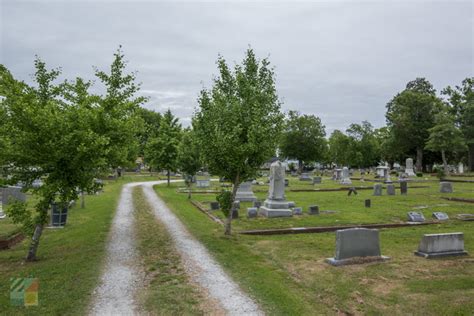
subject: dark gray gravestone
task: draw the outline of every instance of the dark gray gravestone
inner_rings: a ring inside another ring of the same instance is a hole
[[[404,181],[401,181],[400,184],[400,189],[401,195],[407,195],[408,185],[408,183]]]
[[[433,234],[425,234],[420,242],[418,250],[414,254],[420,256],[427,258],[433,258],[449,256],[459,256],[468,254],[464,249],[464,236],[462,232],[457,232],[455,233]]]
[[[285,187],[288,187],[289,185],[289,180],[288,179],[284,179],[284,183]]]
[[[374,187],[374,191],[373,195],[376,196],[381,196],[382,194],[382,184],[375,184]]]
[[[232,212],[232,219],[236,219],[240,216],[239,215],[238,209],[234,209]]]
[[[369,257],[375,261],[381,261],[389,259],[388,257],[381,256],[379,235],[379,231],[375,229],[357,228],[352,228],[350,229],[340,230],[336,231],[336,250],[334,258],[328,258],[326,261],[333,265],[342,265],[352,263],[356,263],[356,261],[350,259],[364,257]]]
[[[22,192],[22,188],[17,186],[9,186],[2,188],[2,201],[1,201],[4,206],[8,205],[9,203],[14,201],[25,202],[26,200],[26,195]]]
[[[370,208],[371,206],[371,200],[370,199],[366,199],[365,202],[365,206],[366,208]]]
[[[290,201],[289,203],[288,201],[288,207],[290,208],[294,208],[295,206],[295,202],[294,201]]]
[[[453,189],[452,184],[451,182],[440,182],[440,193],[453,193]]]
[[[312,179],[308,173],[302,173],[299,178],[300,181],[312,181]]]
[[[293,215],[302,215],[303,212],[301,207],[297,207],[293,208]]]
[[[424,222],[425,220],[425,219],[424,215],[420,212],[409,212],[407,213],[408,217],[408,221],[413,222]]]
[[[387,192],[387,195],[395,195],[395,186],[392,184],[387,184],[386,188]]]
[[[247,209],[247,217],[249,218],[253,218],[257,217],[258,213],[258,209],[255,207],[251,207]]]
[[[442,212],[433,212],[432,217],[438,220],[448,220],[449,218],[449,217],[446,213]]]
[[[321,184],[322,182],[322,178],[318,176],[314,177],[313,178],[313,184]]]
[[[213,202],[210,202],[210,206],[211,210],[217,210],[221,207],[220,206],[219,202],[215,201],[211,201]]]
[[[311,205],[313,206],[309,206],[309,210],[308,210],[310,215],[319,215],[319,206],[315,205]]]

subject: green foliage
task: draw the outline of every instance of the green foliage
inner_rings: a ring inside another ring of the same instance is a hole
[[[350,151],[352,152],[351,157],[352,157],[351,166],[368,167],[376,165],[380,160],[380,144],[373,127],[368,121],[363,121],[362,124],[351,124],[349,128],[345,131],[351,139],[352,138]]]
[[[351,163],[353,158],[351,157],[352,153],[348,150],[352,145],[352,139],[339,130],[334,130],[330,137],[328,142],[329,144],[329,163],[335,163],[341,166],[349,166]]]
[[[425,147],[426,149],[439,152],[443,151],[447,152],[452,151],[462,151],[466,150],[466,146],[463,137],[462,133],[455,125],[454,118],[450,115],[446,113],[441,113],[436,116],[435,121],[435,125],[429,129],[429,137]]]
[[[221,209],[225,216],[228,217],[232,206],[233,201],[232,196],[232,192],[230,191],[222,190],[216,197],[217,202],[219,202],[220,206]]]
[[[305,163],[320,161],[324,158],[327,148],[324,126],[319,118],[313,115],[301,115],[295,111],[290,111],[285,122],[280,146],[281,156],[291,159],[296,159],[301,163],[300,168]]]
[[[194,131],[190,129],[185,129],[181,137],[181,140],[178,146],[177,164],[179,169],[186,177],[186,179],[193,177],[200,169],[202,165],[200,158],[200,150],[196,138]]]
[[[138,155],[144,156],[145,154],[146,146],[150,138],[155,137],[159,134],[158,133],[162,116],[160,113],[140,107],[138,110],[138,114],[143,122],[143,127],[138,132],[137,137],[139,141],[139,150]]]
[[[423,177],[423,173],[421,172],[417,172],[416,175],[418,177]]]
[[[28,236],[32,236],[34,230],[35,224],[32,219],[31,209],[28,209],[26,203],[18,201],[10,202],[5,211],[7,215],[11,218],[13,223],[21,225],[23,233]]]

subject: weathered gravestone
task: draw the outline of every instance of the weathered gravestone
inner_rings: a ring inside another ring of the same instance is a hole
[[[312,181],[312,179],[309,173],[302,173],[299,178],[300,181]]]
[[[247,217],[249,218],[253,218],[257,217],[258,213],[258,208],[255,207],[251,207],[247,209]]]
[[[420,212],[414,212],[412,211],[407,213],[409,223],[410,222],[424,222],[425,220],[425,219],[424,215]]]
[[[303,211],[301,207],[297,207],[293,208],[293,215],[302,215]]]
[[[290,208],[294,208],[295,206],[295,202],[291,201],[288,202],[288,207]]]
[[[292,217],[292,212],[289,207],[289,203],[285,197],[285,167],[280,161],[276,161],[270,165],[270,176],[269,191],[267,199],[264,201],[264,205],[260,207],[260,214],[266,217]]]
[[[289,185],[289,179],[285,179],[284,181],[285,187],[288,187]]]
[[[340,183],[344,185],[348,185],[352,184],[349,173],[349,169],[346,167],[345,166],[342,170],[342,178],[340,182]]]
[[[432,217],[436,219],[437,220],[448,220],[449,218],[449,216],[444,212],[433,212]]]
[[[336,232],[336,246],[335,257],[326,259],[327,262],[335,266],[373,261],[382,261],[387,260],[390,258],[382,255],[381,256],[379,235],[379,231],[375,229],[357,228],[350,228],[352,229],[338,230]]]
[[[396,194],[395,190],[395,186],[392,184],[387,184],[386,189],[387,191],[387,195],[394,195]]]
[[[196,187],[199,188],[209,188],[210,186],[210,180],[208,179],[196,179]]]
[[[416,175],[413,168],[413,159],[411,158],[407,158],[406,160],[405,173],[407,176],[412,177],[416,176]]]
[[[212,210],[219,210],[220,206],[219,202],[215,201],[211,201],[210,204],[211,211]]]
[[[332,179],[336,181],[340,181],[342,178],[342,169],[335,169],[333,172],[333,177]]]
[[[462,162],[461,161],[458,165],[458,172],[459,174],[463,174],[464,172],[464,166]]]
[[[382,184],[375,184],[374,186],[374,190],[373,195],[376,196],[381,196],[382,194]]]
[[[258,200],[257,199],[252,190],[252,183],[249,181],[240,184],[238,188],[236,193],[235,200],[245,202],[252,202],[256,200]]]
[[[400,182],[400,191],[401,195],[407,195],[408,187],[408,183],[404,181]]]
[[[451,182],[440,182],[440,193],[453,193],[453,189],[452,184]]]
[[[415,255],[421,256],[429,259],[433,258],[449,256],[456,256],[469,255],[464,249],[464,236],[462,232],[457,232],[455,233],[429,234],[424,234]]]
[[[318,176],[314,177],[313,178],[313,184],[321,184],[322,182],[322,177]]]
[[[317,215],[321,214],[319,212],[319,206],[315,205],[311,205],[313,206],[309,206],[308,213],[309,211],[309,215]]]
[[[26,197],[25,193],[21,192],[22,188],[17,186],[8,186],[1,189],[2,193],[2,199],[1,201],[3,205],[4,206],[8,205],[11,202],[15,201],[24,202],[26,201]]]
[[[366,208],[370,208],[371,206],[371,200],[370,199],[366,199],[365,202],[365,206]]]

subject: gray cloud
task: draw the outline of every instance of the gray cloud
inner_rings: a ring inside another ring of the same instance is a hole
[[[346,128],[350,123],[368,120],[377,127],[384,125],[385,103],[405,86],[406,82],[420,76],[426,76],[439,90],[448,85],[459,84],[463,78],[474,75],[473,60],[473,5],[471,1],[417,1],[397,2],[393,1],[277,2],[156,2],[76,1],[72,2],[50,1],[23,2],[0,0],[1,20],[0,28],[1,42],[0,59],[17,77],[29,82],[34,55],[38,54],[52,67],[61,66],[65,78],[83,77],[93,79],[93,65],[101,69],[107,68],[118,45],[122,44],[129,63],[129,70],[138,70],[138,78],[142,83],[142,94],[151,98],[146,107],[160,111],[170,108],[186,125],[190,121],[199,91],[203,86],[209,87],[216,70],[215,62],[219,52],[231,63],[240,61],[246,48],[251,45],[260,57],[268,56],[276,71],[278,92],[284,103],[283,110],[295,109],[301,112],[320,116],[328,131]]]

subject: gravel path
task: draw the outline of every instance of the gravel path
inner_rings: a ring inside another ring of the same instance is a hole
[[[112,224],[107,251],[107,256],[103,274],[99,285],[94,292],[95,297],[89,315],[139,315],[139,310],[134,297],[137,287],[142,283],[143,275],[137,263],[138,255],[135,246],[132,188],[136,186],[143,186],[144,193],[157,218],[164,224],[174,241],[186,270],[194,282],[203,288],[212,300],[216,301],[228,315],[263,315],[257,304],[244,293],[240,289],[236,283],[228,276],[210,255],[205,247],[192,236],[176,216],[171,212],[163,201],[158,197],[153,189],[153,185],[165,183],[167,181],[152,181],[131,183],[124,185],[115,217]]]

